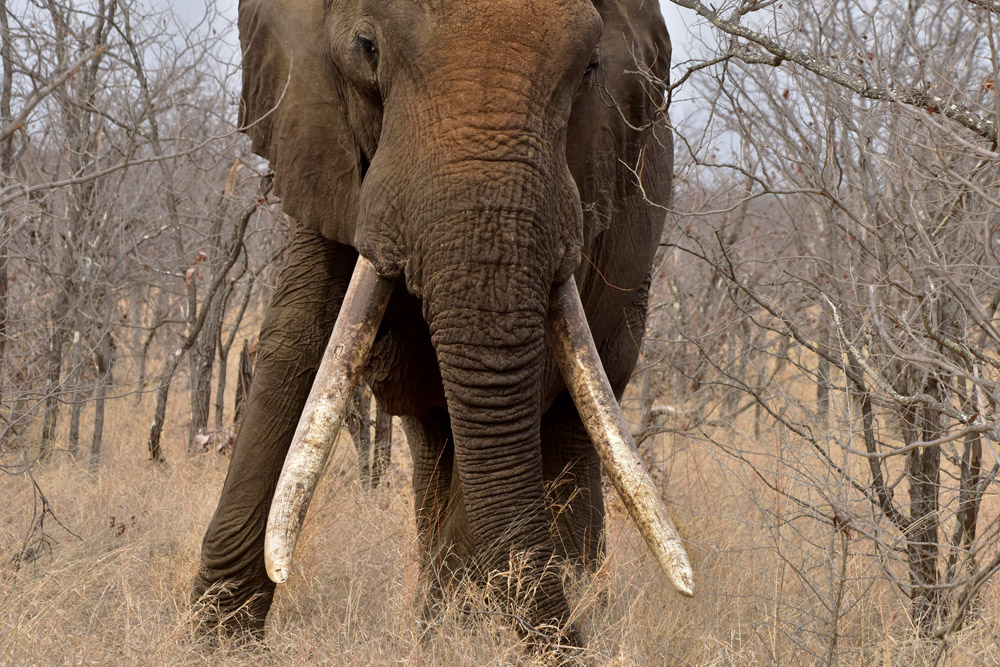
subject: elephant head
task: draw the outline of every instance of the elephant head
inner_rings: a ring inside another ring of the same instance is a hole
[[[620,139],[607,120],[586,121],[587,117],[614,118],[615,126],[642,125],[663,89],[619,82],[623,71],[637,62],[653,68],[651,80],[666,80],[670,46],[660,18],[632,0],[241,0],[239,25],[245,60],[241,119],[257,153],[270,160],[283,210],[328,239],[357,249],[361,256],[285,463],[269,515],[265,555],[269,576],[284,582],[301,521],[347,403],[366,360],[395,281],[420,300],[440,374],[454,438],[455,458],[473,538],[498,568],[513,552],[533,550],[547,539],[540,457],[540,425],[547,391],[543,369],[554,356],[604,464],[631,515],[679,591],[691,595],[692,577],[686,556],[657,492],[637,455],[595,348],[573,277],[583,251],[609,223],[592,211],[621,196],[623,150],[643,160],[639,139]],[[612,63],[617,75],[604,77],[603,63]],[[581,189],[586,189],[589,213],[585,215]]]

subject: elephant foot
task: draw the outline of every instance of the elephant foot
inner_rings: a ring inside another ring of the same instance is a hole
[[[424,600],[418,622],[419,640],[422,645],[427,646],[431,643],[441,624],[444,616],[444,608],[442,600],[440,598],[433,600],[428,596]]]
[[[223,641],[239,644],[257,644],[263,639],[266,617],[273,599],[273,586],[262,585],[258,582],[237,581],[233,579],[209,582],[199,573],[195,579],[191,597],[195,632],[202,639],[213,642]]]

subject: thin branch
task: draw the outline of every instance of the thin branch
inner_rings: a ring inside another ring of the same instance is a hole
[[[998,138],[996,122],[979,115],[968,108],[938,96],[912,89],[893,86],[885,87],[875,83],[871,83],[861,76],[846,73],[824,64],[813,54],[783,45],[766,35],[724,18],[697,0],[670,0],[675,4],[695,11],[717,28],[730,35],[745,39],[764,48],[772,57],[767,57],[747,52],[732,45],[728,54],[750,64],[763,64],[779,67],[787,61],[798,65],[823,78],[852,91],[866,99],[894,102],[940,114],[952,120],[994,144]],[[997,0],[981,0],[991,4]]]
[[[968,0],[969,2],[999,15],[1000,15],[1000,0]]]
[[[102,44],[75,61],[63,72],[59,74],[47,85],[31,94],[25,102],[23,107],[17,115],[8,122],[6,126],[0,128],[0,141],[4,141],[15,132],[23,128],[26,121],[32,110],[47,97],[59,88],[67,81],[80,71],[87,62],[98,56],[106,49]],[[10,39],[8,35],[4,35],[4,40]]]

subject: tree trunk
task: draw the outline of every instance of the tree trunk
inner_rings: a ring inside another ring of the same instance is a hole
[[[360,382],[353,397],[351,410],[345,421],[358,455],[359,479],[364,490],[371,490],[378,487],[391,462],[392,430],[392,416],[381,409],[376,402],[376,416],[374,421],[375,437],[374,448],[372,444],[372,421],[370,414],[373,396],[366,384]]]
[[[8,310],[8,266],[7,235],[9,231],[8,215],[0,211],[0,407],[4,401],[4,393],[8,388],[9,376],[13,374],[10,370],[7,361],[7,342],[8,332],[7,328]],[[0,176],[0,187],[2,187],[6,173],[5,170]],[[14,396],[7,395],[13,406]]]
[[[216,354],[222,317],[225,309],[225,294],[217,293],[208,306],[209,310],[197,340],[191,351],[190,359],[191,375],[191,421],[189,429],[188,454],[195,455],[201,451],[201,447],[195,444],[194,436],[206,433],[210,415],[213,365]]]
[[[942,615],[942,594],[937,588],[939,582],[938,563],[938,498],[940,455],[940,445],[917,448],[907,453],[907,475],[910,487],[910,516],[913,523],[907,534],[906,545],[911,584],[912,618],[921,636],[932,637],[934,627]],[[936,439],[942,436],[937,412],[926,406],[920,407],[910,406],[904,411],[904,442],[909,444],[920,439],[927,441]],[[937,390],[927,392],[934,396]]]
[[[240,356],[236,395],[234,405],[234,426],[238,427],[242,420],[246,401],[248,395],[253,372],[253,357],[249,343],[245,340]]]
[[[194,455],[200,453],[201,447],[195,443],[195,436],[206,433],[210,415],[212,367],[214,358],[214,353],[210,356],[204,356],[200,354],[192,354],[190,358],[190,388],[191,416],[189,425],[188,444],[187,455]]]
[[[115,344],[111,332],[107,329],[94,358],[97,374],[97,389],[95,405],[94,428],[90,454],[89,467],[92,472],[96,471],[100,462],[103,434],[107,390],[113,381],[113,370],[115,351]]]
[[[5,235],[8,229],[8,220],[6,214],[0,214],[0,404],[3,404],[3,393],[7,382],[6,344],[7,338],[8,286],[7,251]]]
[[[67,445],[68,450],[74,458],[78,455],[79,449],[80,422],[83,404],[89,399],[89,389],[83,386],[84,382],[83,363],[77,361],[70,375],[70,382],[73,392],[73,398],[71,409]],[[78,356],[74,353],[73,357]]]
[[[59,403],[57,399],[63,359],[62,350],[62,331],[60,317],[55,317],[53,324],[53,329],[50,335],[47,370],[46,375],[44,418],[39,456],[42,461],[50,460],[54,444],[55,433],[58,425]]]
[[[970,433],[966,435],[961,463],[959,489],[959,502],[952,542],[952,551],[948,559],[947,584],[958,585],[959,572],[963,570],[972,581],[976,574],[976,552],[975,543],[977,535],[978,517],[984,490],[981,486],[986,476],[982,474],[982,436],[977,433]],[[979,613],[978,595],[968,606],[965,618],[975,618]]]
[[[388,470],[391,462],[392,432],[392,415],[383,410],[376,401],[375,436],[375,444],[371,466],[370,485],[373,490],[378,487],[382,478]]]
[[[224,425],[224,401],[227,382],[227,366],[228,354],[233,345],[252,293],[254,281],[249,279],[240,304],[226,341],[222,341],[222,319],[224,315],[224,309],[220,318],[218,347],[219,365],[218,381],[215,411],[215,428],[220,431]],[[248,349],[245,342],[244,349]],[[247,371],[249,380],[250,371]],[[235,286],[235,282],[230,285]],[[239,418],[234,418],[237,422]]]
[[[818,361],[817,370],[818,377],[816,385],[817,417],[820,424],[825,428],[829,422],[829,417],[831,400],[830,391],[832,386],[831,381],[831,366],[826,357],[820,356]]]
[[[224,402],[227,380],[226,376],[227,372],[228,350],[225,346],[218,345],[218,374],[216,395],[215,402],[215,417],[214,426],[215,430],[220,431],[224,428]]]
[[[148,334],[143,342],[139,356],[138,386],[138,390],[135,395],[135,399],[137,404],[141,399],[145,390],[147,382],[147,366],[149,350],[158,326],[154,326],[149,329]]]
[[[8,263],[7,236],[10,232],[8,216],[5,211],[0,211],[0,404],[2,402],[5,379],[2,374],[6,366],[7,322],[8,316]],[[2,64],[2,83],[0,83],[0,125],[6,124],[12,117],[13,67],[9,23],[6,2],[0,1],[0,31],[5,36],[0,45],[0,64]],[[13,163],[13,134],[0,143],[0,188],[6,186]]]
[[[165,415],[170,385],[177,367],[182,357],[185,349],[181,348],[170,354],[167,363],[167,368],[163,374],[156,392],[154,419],[150,427],[150,433],[148,443],[148,449],[151,461],[158,463],[165,462],[160,442],[165,419]]]

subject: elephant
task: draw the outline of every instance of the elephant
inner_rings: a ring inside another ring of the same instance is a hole
[[[593,571],[602,559],[605,516],[601,471],[605,469],[654,556],[680,593],[692,595],[694,577],[681,541],[628,433],[618,403],[636,364],[645,324],[651,269],[672,188],[672,138],[663,109],[672,46],[656,2],[636,0],[240,0],[238,21],[243,60],[240,123],[255,152],[269,161],[281,206],[294,222],[294,235],[261,329],[257,366],[219,503],[205,534],[193,594],[205,626],[260,636],[276,584],[287,579],[298,530],[354,388],[363,376],[383,409],[400,417],[409,443],[425,620],[433,622],[446,591],[460,578],[484,579],[517,563],[525,584],[495,595],[539,634],[573,645],[583,640],[571,621],[559,564]]]

